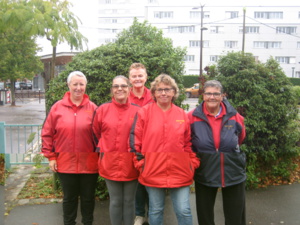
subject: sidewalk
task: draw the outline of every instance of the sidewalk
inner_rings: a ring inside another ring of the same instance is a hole
[[[62,203],[48,203],[62,200],[53,199],[47,200],[43,199],[21,200],[16,200],[16,196],[24,185],[30,173],[34,168],[31,166],[20,166],[7,178],[5,189],[0,185],[0,202],[4,201],[3,195],[5,195],[6,207],[16,206],[10,210],[9,214],[3,218],[4,207],[2,203],[0,209],[0,225],[62,225]],[[300,225],[300,183],[290,185],[274,186],[262,189],[247,191],[246,198],[247,224],[256,225]],[[5,121],[6,124],[42,124],[45,117],[45,111],[44,100],[40,103],[35,98],[29,101],[22,103],[17,102],[17,107],[11,107],[8,105],[0,106],[0,121]],[[104,201],[96,202],[95,214],[95,221],[94,225],[110,225],[108,212],[109,200]],[[166,197],[166,206],[164,220],[164,225],[172,225],[177,224],[176,218],[174,214],[169,196]],[[216,201],[215,213],[216,221],[216,225],[224,225],[222,206],[222,198],[221,193],[218,193]],[[197,224],[195,201],[195,194],[191,193],[190,198],[194,224]],[[77,221],[80,225],[80,214],[79,212]]]

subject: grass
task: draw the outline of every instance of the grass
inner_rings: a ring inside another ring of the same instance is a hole
[[[62,198],[62,189],[54,190],[53,183],[53,178],[52,174],[47,174],[33,173],[19,194],[17,198],[20,199],[26,199],[47,198]]]

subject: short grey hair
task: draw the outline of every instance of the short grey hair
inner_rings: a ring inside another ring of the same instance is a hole
[[[80,71],[75,71],[71,72],[68,76],[67,81],[68,85],[70,83],[72,78],[75,76],[83,77],[87,84],[87,79],[85,75]]]
[[[221,93],[223,93],[223,87],[222,85],[219,81],[215,80],[208,80],[210,81],[206,81],[204,84],[203,89],[205,93],[206,88],[211,87],[215,88],[220,89]]]

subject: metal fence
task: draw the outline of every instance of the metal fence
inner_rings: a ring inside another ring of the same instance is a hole
[[[8,170],[12,165],[21,164],[35,164],[37,160],[42,162],[40,163],[47,163],[45,158],[44,160],[40,155],[41,143],[41,125],[6,125],[5,122],[0,122],[0,153],[5,154],[5,166]]]

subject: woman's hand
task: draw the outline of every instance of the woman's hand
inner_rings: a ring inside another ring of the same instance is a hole
[[[49,165],[50,169],[54,172],[57,172],[57,164],[56,160],[51,160],[50,162],[49,160]]]

